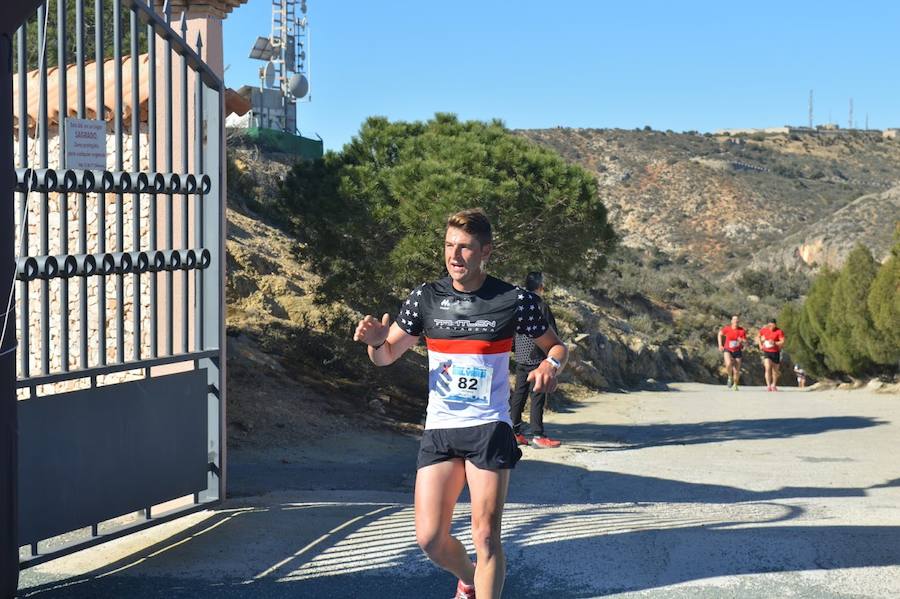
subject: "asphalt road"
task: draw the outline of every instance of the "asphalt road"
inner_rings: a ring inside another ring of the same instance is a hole
[[[599,395],[563,413],[548,415],[548,433],[566,442],[559,450],[530,449],[514,474],[503,526],[509,566],[504,597],[520,599],[613,597],[642,598],[900,597],[900,397],[859,391],[769,393],[752,387],[733,393],[719,387],[683,383],[666,392]],[[20,595],[41,598],[270,598],[450,598],[456,583],[451,576],[431,566],[415,545],[411,501],[416,440],[386,433],[359,432],[336,437],[314,447],[233,454],[230,475],[232,497],[218,510],[197,514],[23,571]],[[456,524],[465,543],[468,504],[459,504]]]

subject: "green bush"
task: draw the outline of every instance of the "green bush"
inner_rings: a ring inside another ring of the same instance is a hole
[[[737,278],[736,283],[745,292],[762,298],[769,297],[773,298],[779,302],[798,300],[809,289],[809,279],[806,274],[796,271],[790,271],[783,267],[775,271],[763,271],[751,269],[744,270]]]

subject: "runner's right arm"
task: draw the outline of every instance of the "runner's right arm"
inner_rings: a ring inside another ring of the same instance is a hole
[[[354,335],[354,340],[368,344],[368,354],[372,362],[378,366],[385,366],[391,364],[397,360],[408,350],[417,344],[424,330],[424,321],[421,313],[424,306],[420,306],[425,283],[410,292],[407,300],[400,307],[397,320],[391,326],[389,314],[385,313],[380,321],[372,316],[368,315],[361,320]]]
[[[368,354],[372,362],[378,366],[385,366],[393,363],[418,342],[419,337],[406,333],[396,323],[389,325],[389,315],[385,313],[380,322],[372,316],[368,315],[360,321],[354,335],[353,339],[368,345]]]
[[[717,336],[718,348],[720,352],[724,351],[723,338],[722,340],[723,334],[722,329],[720,328]]]

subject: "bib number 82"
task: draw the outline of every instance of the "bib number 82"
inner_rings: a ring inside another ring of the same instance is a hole
[[[477,390],[478,379],[475,378],[459,377],[458,382],[458,388],[463,389],[473,390]]]

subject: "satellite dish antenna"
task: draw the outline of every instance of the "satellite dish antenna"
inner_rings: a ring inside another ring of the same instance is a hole
[[[309,65],[311,53],[307,0],[272,0],[272,11],[271,30],[269,36],[258,36],[251,50],[249,58],[265,62],[259,69],[259,91],[252,94],[253,113],[270,126],[276,126],[293,135],[298,129],[296,116],[298,100],[302,98],[310,99]]]
[[[306,76],[301,73],[295,73],[291,78],[289,82],[289,92],[296,98],[302,98],[306,96],[309,90],[309,82]]]

